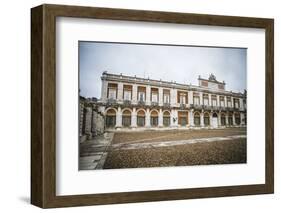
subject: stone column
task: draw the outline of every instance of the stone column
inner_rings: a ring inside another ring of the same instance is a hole
[[[193,127],[194,125],[193,112],[195,110],[191,109],[189,112],[189,115],[190,127]]]
[[[241,125],[244,126],[246,125],[245,120],[245,114],[243,113],[241,113]]]
[[[149,128],[150,126],[151,128],[150,119],[150,112],[149,108],[147,108],[145,118],[145,127]]]
[[[200,98],[199,105],[203,105],[203,93],[201,91],[199,94],[199,100]]]
[[[241,125],[244,126],[245,126],[245,114],[244,113],[240,113],[241,118],[240,116],[241,121]]]
[[[229,118],[228,113],[226,113],[225,118],[225,120],[226,118],[225,123],[227,127],[229,125],[228,120],[228,116]]]
[[[177,90],[175,89],[171,89],[170,97],[171,95],[170,99],[170,102],[171,106],[176,106],[177,102]]]
[[[170,117],[170,127],[173,127],[173,117],[172,112],[171,110]]]
[[[218,115],[218,125],[220,128],[221,124],[221,112],[219,112]]]
[[[123,83],[118,83],[117,98],[118,101],[123,101]]]
[[[211,113],[210,111],[209,116],[210,127],[214,127],[212,125],[212,111]]]
[[[121,107],[118,107],[118,110],[116,116],[116,128],[121,128],[122,126],[122,114]]]
[[[235,113],[233,113],[232,117],[233,115],[233,125],[235,126],[236,125],[235,118]]]
[[[204,124],[204,115],[203,110],[200,114],[200,126],[202,127],[206,126]]]
[[[241,98],[239,98],[240,105],[240,109],[243,110],[244,110],[244,108],[243,99]]]
[[[135,104],[137,103],[137,98],[138,100],[137,93],[137,85],[135,84],[133,84],[132,93],[132,103]]]
[[[161,107],[163,104],[163,89],[161,86],[158,90],[158,102]]]
[[[131,126],[132,128],[136,128],[137,126],[137,116],[136,109],[134,106],[133,109],[131,117]]]
[[[177,110],[173,109],[172,110],[172,119],[173,117],[172,122],[172,126],[174,127],[178,127],[178,114]]]
[[[159,127],[163,127],[163,113],[161,108],[160,107],[158,118],[158,125]]]
[[[108,82],[106,80],[102,80],[102,85],[101,94],[101,98],[102,102],[105,102],[107,99],[107,94]]]
[[[189,106],[191,104],[193,104],[193,91],[189,91],[188,94],[188,102]]]
[[[151,105],[151,86],[147,85],[149,86],[146,86],[146,103],[147,105]]]

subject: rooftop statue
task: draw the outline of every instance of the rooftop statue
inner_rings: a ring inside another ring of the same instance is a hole
[[[209,76],[209,80],[212,81],[217,81],[215,75],[211,73]]]

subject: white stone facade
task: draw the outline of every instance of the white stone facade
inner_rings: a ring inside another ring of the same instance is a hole
[[[214,75],[210,75],[208,79],[204,79],[199,76],[199,86],[180,84],[172,81],[170,82],[140,78],[136,77],[112,74],[104,72],[101,78],[102,82],[102,86],[101,97],[98,102],[105,119],[105,128],[111,129],[134,128],[132,129],[153,128],[218,128],[242,126],[246,126],[246,93],[243,94],[225,90],[225,83],[217,81]]]

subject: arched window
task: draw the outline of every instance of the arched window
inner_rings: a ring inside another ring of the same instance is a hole
[[[228,115],[228,123],[229,125],[233,125],[233,115],[234,114],[230,113]]]
[[[137,112],[137,125],[141,127],[145,126],[145,111],[143,110],[141,110]]]
[[[129,127],[131,124],[131,112],[128,110],[124,110],[122,114],[122,125],[125,127]]]
[[[226,117],[224,113],[221,113],[221,126],[225,126],[226,124]]]
[[[150,117],[151,126],[158,126],[158,112],[154,110],[154,111],[151,112]]]
[[[241,121],[240,117],[240,113],[235,113],[235,121],[236,125],[240,125]]]
[[[115,127],[116,123],[116,113],[114,109],[109,109],[106,113],[106,127],[109,128]]]
[[[170,126],[170,113],[167,111],[166,110],[163,114],[163,125],[167,127],[168,126]]]
[[[194,122],[195,126],[200,126],[200,113],[199,112],[195,112],[194,115]]]
[[[204,113],[204,124],[205,126],[209,126],[210,124],[210,117],[209,113]]]

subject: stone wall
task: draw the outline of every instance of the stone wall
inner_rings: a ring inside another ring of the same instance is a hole
[[[96,102],[91,102],[86,100],[82,100],[80,99],[79,121],[79,130],[80,142],[84,142],[86,140],[90,140],[94,136],[100,135],[104,133],[105,127],[104,115],[99,111],[99,107]]]

